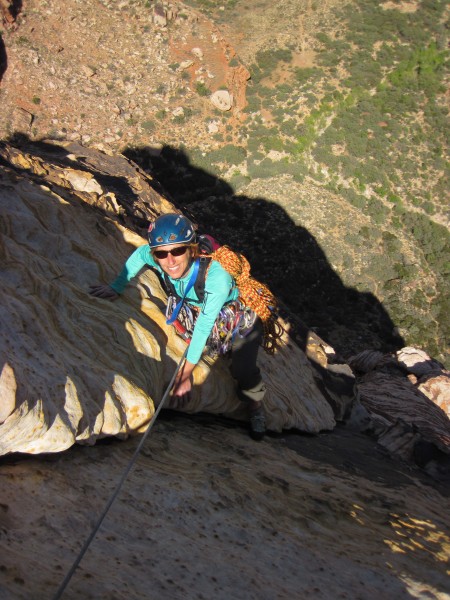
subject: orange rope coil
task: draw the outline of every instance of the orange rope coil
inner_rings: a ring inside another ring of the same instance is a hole
[[[250,275],[250,265],[247,259],[241,254],[237,253],[227,246],[221,246],[210,255],[212,259],[220,263],[223,268],[234,278],[240,294],[240,298],[244,304],[252,309],[260,318],[263,324],[264,330],[264,339],[263,346],[267,353],[273,354],[278,346],[278,341],[281,337],[284,331],[283,327],[278,320],[278,305],[275,297],[266,285],[259,282]]]

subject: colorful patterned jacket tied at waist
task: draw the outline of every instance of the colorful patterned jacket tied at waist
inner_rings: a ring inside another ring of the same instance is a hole
[[[243,304],[239,299],[223,306],[216,320],[206,345],[206,354],[210,356],[214,356],[226,354],[231,348],[233,341],[236,336],[245,337],[252,329],[256,321],[257,315],[253,310]],[[189,343],[195,324],[200,309],[184,303],[179,310],[176,320],[172,322],[178,334]],[[169,320],[174,311],[177,306],[178,298],[169,295],[166,312],[166,316]]]

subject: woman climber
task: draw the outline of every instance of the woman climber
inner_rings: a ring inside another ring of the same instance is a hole
[[[264,338],[264,326],[257,313],[242,301],[242,289],[236,285],[236,280],[214,257],[207,259],[207,267],[200,263],[206,259],[201,257],[193,224],[184,215],[171,213],[160,216],[149,225],[148,244],[137,248],[128,259],[119,275],[111,284],[91,286],[90,295],[111,300],[117,299],[131,279],[136,276],[143,267],[148,266],[156,270],[168,289],[167,322],[175,325],[178,330],[186,331],[190,341],[186,359],[175,380],[171,395],[170,407],[183,408],[190,399],[193,383],[192,374],[203,353],[216,354],[231,354],[231,374],[237,382],[237,394],[240,400],[246,403],[248,409],[250,434],[253,439],[261,440],[265,433],[265,420],[262,402],[266,389],[256,362],[259,348]],[[195,281],[203,276],[204,280],[201,292]],[[259,285],[257,296],[265,286]]]

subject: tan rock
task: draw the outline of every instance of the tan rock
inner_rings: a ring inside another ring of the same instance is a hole
[[[153,20],[154,24],[158,27],[162,27],[162,28],[166,27],[168,22],[167,13],[164,7],[160,5],[155,5],[153,9]]]
[[[202,49],[198,47],[193,47],[195,48],[192,48],[191,52],[197,59],[202,60],[203,58],[203,53]]]
[[[391,451],[405,459],[412,460],[415,445],[419,440],[432,444],[446,454],[450,454],[450,424],[449,415],[450,377],[448,372],[440,369],[436,371],[437,361],[433,361],[423,350],[408,347],[397,352],[395,356],[374,351],[365,351],[348,360],[350,365],[357,373],[365,373],[357,379],[357,391],[360,402],[369,412],[377,424],[379,442]],[[409,371],[426,372],[420,380]]]
[[[228,111],[232,108],[233,102],[233,96],[226,90],[218,90],[211,95],[210,98],[211,103],[217,108],[222,111]]]
[[[82,158],[86,170],[80,185],[77,155],[72,152],[73,168],[57,169],[44,159],[30,154],[22,160],[46,175],[52,188],[34,184],[24,176],[15,183],[5,171],[0,184],[0,206],[3,228],[0,250],[2,257],[2,311],[0,353],[4,365],[0,381],[3,402],[0,429],[0,455],[14,452],[37,453],[62,451],[75,443],[92,444],[105,435],[123,437],[145,430],[185,348],[184,343],[166,323],[162,310],[165,298],[155,274],[145,271],[115,304],[89,296],[88,285],[112,280],[133,248],[147,242],[112,218],[100,215],[97,192],[85,184],[96,180],[87,176],[96,172],[88,166],[95,156],[92,150]],[[332,429],[335,423],[332,409],[320,391],[311,365],[302,351],[290,342],[286,333],[281,351],[273,358],[262,353],[260,363],[268,389],[265,403],[269,428],[276,431],[291,428],[312,432]],[[235,393],[234,384],[224,360],[204,359],[195,372],[193,398],[185,412],[207,412],[244,420],[246,415]],[[105,214],[114,216],[117,206],[108,206],[117,196],[103,194]],[[145,188],[148,180],[134,170],[133,191]],[[66,192],[82,187],[79,198]],[[84,204],[90,197],[95,210]],[[19,165],[19,154],[10,154]],[[116,169],[127,164],[118,160]],[[58,177],[59,186],[50,182]]]
[[[401,365],[405,367],[407,371],[419,377],[432,371],[440,370],[443,368],[441,364],[433,359],[423,350],[412,347],[405,347],[396,353],[397,360]]]
[[[435,404],[442,409],[450,420],[450,373],[447,371],[440,373],[436,373],[430,376],[424,376],[418,383],[418,389]]]
[[[103,194],[103,189],[95,179],[91,173],[86,172],[82,171],[70,170],[65,170],[64,174],[65,178],[73,187],[77,191],[85,192],[90,193]]]

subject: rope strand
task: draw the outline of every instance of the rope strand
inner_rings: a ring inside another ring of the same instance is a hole
[[[128,464],[115,490],[111,496],[98,520],[84,544],[72,566],[54,596],[52,600],[59,600],[64,592],[73,575],[91,543],[99,529],[111,506],[117,497],[139,454],[149,434],[151,429],[171,390],[179,370],[184,361],[188,348],[187,346],[182,357],[179,362],[170,382],[161,400],[152,417],[148,427],[140,441],[138,446]]]

